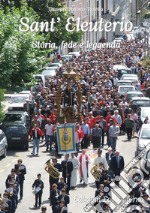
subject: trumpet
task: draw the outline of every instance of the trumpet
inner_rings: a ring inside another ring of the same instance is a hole
[[[48,161],[46,161],[45,165],[46,163],[45,171],[48,172],[49,175],[55,179],[58,179],[60,175],[59,170],[58,172],[57,168],[54,167],[50,161],[49,159]]]

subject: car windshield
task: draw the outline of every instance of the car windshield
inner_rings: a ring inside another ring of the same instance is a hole
[[[143,139],[150,139],[150,132],[149,128],[145,128],[142,130],[141,137]]]
[[[145,118],[146,116],[150,117],[150,108],[149,107],[146,109],[142,110],[141,116]]]
[[[56,74],[55,70],[45,70],[41,73],[44,75],[55,75]]]
[[[128,74],[132,72],[129,70],[122,70],[124,69],[120,70],[121,72],[121,74]]]
[[[148,100],[135,100],[134,99],[133,104],[140,106],[149,106],[150,105],[150,101]]]
[[[20,121],[24,120],[22,118],[22,115],[18,114],[6,114],[5,119],[4,117],[4,122],[9,122]]]
[[[143,94],[134,93],[132,94],[128,94],[127,96],[128,98],[137,97],[143,97]]]
[[[25,103],[26,101],[27,98],[28,100],[28,96],[24,96],[26,97],[11,97],[11,103]]]
[[[136,82],[138,80],[135,78],[125,77],[122,79],[126,80],[130,80],[132,82]]]
[[[120,92],[125,92],[125,93],[130,91],[134,91],[134,88],[132,87],[120,87]]]
[[[59,65],[57,64],[50,64],[49,67],[57,67],[55,66],[59,67]]]
[[[6,133],[25,133],[23,134],[27,133],[27,131],[24,126],[17,126],[13,125],[15,126],[8,126],[6,130]]]

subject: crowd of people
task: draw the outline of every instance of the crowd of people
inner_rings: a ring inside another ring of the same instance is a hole
[[[120,48],[113,49],[109,48],[85,52],[81,52],[78,58],[74,57],[73,62],[75,73],[80,76],[79,82],[81,86],[82,101],[81,108],[81,119],[75,125],[76,129],[75,134],[76,149],[77,153],[72,153],[70,159],[68,154],[66,154],[64,160],[58,163],[56,158],[52,158],[52,166],[62,173],[62,177],[54,178],[47,166],[45,169],[49,174],[49,182],[50,190],[49,198],[51,207],[53,213],[64,213],[68,212],[68,205],[70,202],[70,190],[77,186],[77,173],[79,170],[80,183],[87,187],[89,174],[89,166],[91,159],[86,149],[89,147],[97,150],[97,157],[94,159],[91,172],[95,179],[95,185],[96,187],[95,196],[100,195],[101,199],[111,196],[103,190],[106,185],[111,190],[111,184],[115,176],[120,176],[125,164],[124,159],[116,148],[119,135],[127,133],[127,140],[131,141],[137,131],[137,123],[138,117],[132,102],[127,102],[125,96],[119,96],[117,88],[118,76],[118,72],[112,69],[113,65],[118,64],[124,64],[131,69],[133,74],[137,74],[141,85],[141,89],[145,89],[146,83],[150,75],[150,68],[146,68],[142,66],[141,61],[144,55],[145,48],[144,44],[139,40],[122,41]],[[58,151],[56,133],[56,126],[59,125],[57,118],[57,109],[56,104],[58,84],[62,81],[63,71],[67,68],[65,63],[58,71],[56,77],[47,79],[44,87],[40,81],[33,89],[33,101],[26,100],[25,109],[29,114],[31,119],[31,130],[29,134],[33,142],[33,149],[31,154],[35,156],[39,155],[39,147],[40,139],[45,142],[46,152],[56,151],[56,156],[59,155]],[[9,176],[6,182],[6,190],[3,196],[7,198],[11,204],[11,210],[6,211],[2,209],[3,212],[14,213],[18,204],[18,186],[20,186],[20,200],[23,196],[23,183],[20,178],[23,173],[15,167],[11,172],[14,177]],[[73,81],[69,85],[66,83],[61,85],[61,106],[71,105],[76,108],[77,101],[75,95],[68,99],[68,91],[71,87],[76,92],[76,87]],[[41,207],[42,199],[42,195],[44,184],[41,178],[41,174],[38,175],[32,186],[35,193],[35,208]],[[137,185],[130,196],[141,196],[149,202],[149,198],[144,189],[142,191],[140,186],[141,182],[140,178],[136,176]],[[106,209],[108,213],[114,211],[105,203],[103,203],[103,209]],[[101,156],[104,146],[108,151],[105,156]],[[42,206],[42,213],[47,212],[47,208]],[[55,58],[55,61],[61,61],[61,56],[59,59]],[[15,185],[12,184],[12,179],[15,180]],[[119,180],[114,182],[119,186]],[[149,208],[145,213],[150,212]],[[10,194],[13,190],[13,196]],[[129,143],[124,145],[129,146]],[[24,175],[26,174],[24,170]]]
[[[1,213],[15,213],[18,205],[19,203],[23,198],[23,193],[24,183],[26,172],[26,166],[22,163],[22,159],[19,159],[17,163],[17,164],[14,165],[14,168],[11,169],[10,173],[7,177],[5,183],[5,190],[3,194],[0,198],[0,205]]]

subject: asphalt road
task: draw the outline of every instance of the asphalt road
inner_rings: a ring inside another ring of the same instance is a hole
[[[48,173],[44,171],[45,162],[51,157],[50,154],[45,152],[45,147],[41,144],[39,156],[35,157],[31,156],[32,144],[31,142],[30,146],[29,151],[9,150],[5,159],[0,159],[0,193],[3,193],[5,186],[5,180],[11,169],[20,157],[23,161],[23,164],[25,164],[27,168],[27,172],[26,179],[24,183],[24,195],[23,199],[19,204],[16,213],[27,213],[40,212],[40,209],[33,209],[34,201],[34,196],[32,193],[32,184],[35,179],[37,174],[40,172],[45,185],[42,198],[42,205],[46,205],[48,209],[48,213],[52,212],[50,207],[48,198],[49,196],[49,192]],[[70,191],[70,197],[69,212],[74,213],[78,212],[82,213],[86,212],[83,209],[88,202],[94,197],[95,192],[95,188],[94,179],[90,173],[89,184],[86,188],[79,184],[79,177],[78,180],[78,184],[77,189]],[[125,164],[130,162],[134,156],[136,145],[136,140],[135,138],[130,141],[126,141],[126,136],[119,136],[117,143],[117,148],[120,152],[120,154],[124,156]],[[93,160],[92,155],[93,151],[88,149],[88,152],[91,156],[91,161]],[[103,153],[104,155],[107,147],[105,147]],[[59,158],[59,163],[61,160]],[[92,166],[92,161],[91,164]]]

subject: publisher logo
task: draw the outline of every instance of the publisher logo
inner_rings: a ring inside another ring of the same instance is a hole
[[[139,154],[139,155],[132,159],[127,165],[124,169],[120,176],[116,176],[114,181],[113,186],[109,192],[109,187],[104,187],[104,192],[106,192],[108,196],[107,199],[102,199],[99,195],[91,200],[90,201],[84,208],[84,211],[87,212],[97,211],[102,212],[108,212],[108,210],[104,209],[104,204],[110,208],[113,212],[132,212],[133,210],[137,210],[142,213],[141,208],[139,205],[133,205],[129,206],[130,202],[135,203],[137,202],[142,204],[142,206],[146,206],[144,207],[150,206],[142,197],[138,198],[130,198],[129,194],[137,185],[137,181],[136,183],[135,176],[140,177],[141,187],[143,190],[147,188],[147,193],[150,193],[149,187],[150,181],[150,180],[144,180],[144,175],[142,171],[143,170],[148,175],[150,171],[145,167],[140,169],[135,166],[146,154],[147,157],[147,153],[150,148],[150,144],[142,150]],[[119,185],[115,185],[115,181],[119,181]],[[149,160],[148,158],[148,164],[149,162],[150,158]]]

